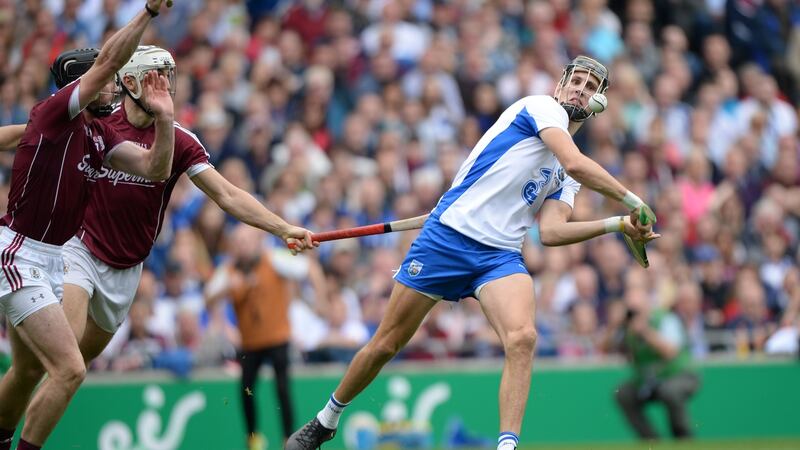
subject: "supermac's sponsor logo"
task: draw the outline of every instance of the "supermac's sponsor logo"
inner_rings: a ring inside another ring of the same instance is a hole
[[[93,168],[89,162],[90,155],[85,155],[83,159],[78,165],[78,170],[82,171],[86,177],[92,180],[107,179],[114,186],[121,184],[151,187],[155,186],[156,183],[143,177],[130,174],[103,166],[100,170]]]

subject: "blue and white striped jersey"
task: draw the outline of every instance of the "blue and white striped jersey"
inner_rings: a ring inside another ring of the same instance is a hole
[[[572,206],[580,184],[567,175],[555,156],[539,137],[539,131],[552,127],[558,128],[568,133],[568,117],[565,110],[551,96],[537,95],[523,98],[506,109],[494,125],[483,135],[459,170],[451,187],[442,197],[432,213],[440,222],[477,241],[496,248],[520,251],[526,231],[534,225],[534,217],[546,199],[558,199]]]

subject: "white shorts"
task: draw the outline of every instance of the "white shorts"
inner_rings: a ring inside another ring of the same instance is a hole
[[[143,265],[142,263],[127,269],[115,269],[93,255],[78,237],[73,237],[63,246],[64,270],[64,283],[78,286],[85,290],[89,296],[88,313],[98,326],[109,333],[115,333],[125,319],[132,303],[139,283]]]
[[[0,312],[4,313],[14,327],[18,326],[22,321],[35,312],[54,303],[59,303],[63,292],[62,287],[63,264],[61,246],[43,243],[26,237],[13,231],[4,225],[0,230],[0,281]]]

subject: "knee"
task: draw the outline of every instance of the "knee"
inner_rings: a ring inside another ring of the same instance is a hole
[[[683,408],[685,404],[686,397],[682,393],[670,390],[662,389],[657,392],[658,398],[667,408],[672,410],[677,409]]]
[[[401,344],[389,338],[384,338],[380,339],[377,339],[369,343],[363,350],[367,352],[371,358],[379,361],[386,362],[392,359],[402,348]]]
[[[528,358],[533,356],[538,335],[536,330],[531,324],[531,326],[508,332],[504,344],[506,354],[515,356]]]
[[[635,390],[629,384],[625,384],[618,387],[614,394],[614,397],[617,403],[621,406],[625,406],[632,405],[636,403],[635,395]]]
[[[78,359],[65,361],[57,366],[49,375],[53,378],[57,379],[64,387],[70,390],[77,390],[80,385],[85,379],[87,371],[86,366],[82,358]]]

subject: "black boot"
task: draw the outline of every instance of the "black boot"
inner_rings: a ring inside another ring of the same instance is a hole
[[[316,417],[300,429],[291,435],[286,442],[284,450],[314,450],[320,448],[322,443],[330,440],[336,435],[336,429],[330,429],[323,427]]]

